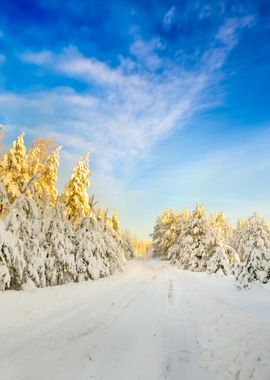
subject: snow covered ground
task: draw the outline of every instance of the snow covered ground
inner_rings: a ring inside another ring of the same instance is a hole
[[[7,380],[55,380],[90,380],[160,380],[165,379],[178,380],[228,380],[232,379],[245,380],[270,380],[270,287],[256,287],[249,291],[237,291],[231,279],[211,277],[204,273],[193,273],[178,270],[170,264],[158,261],[148,261],[142,262],[134,260],[128,263],[123,273],[117,274],[112,277],[90,282],[16,292],[10,291],[0,293],[0,379]]]

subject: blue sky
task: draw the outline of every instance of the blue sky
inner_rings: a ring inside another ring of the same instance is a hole
[[[101,206],[119,210],[122,226],[130,229],[143,238],[151,232],[156,216],[165,208],[193,208],[197,201],[204,203],[209,212],[223,209],[232,223],[239,217],[245,217],[255,210],[270,221],[270,6],[268,1],[147,1],[47,0],[1,1],[0,8],[0,120],[6,127],[6,146],[24,129],[27,142],[36,137],[54,135],[63,147],[59,183],[59,189],[63,186],[76,162],[83,152],[90,151],[90,165],[93,173],[90,193],[94,192]]]

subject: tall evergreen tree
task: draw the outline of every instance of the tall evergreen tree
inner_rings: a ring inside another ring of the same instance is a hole
[[[263,283],[268,283],[270,280],[270,228],[263,219],[255,214],[253,214],[247,221],[244,226],[242,231],[243,237],[243,243],[242,247],[243,251],[240,266],[239,264],[238,270],[237,279],[242,286],[248,287],[250,283],[257,281]]]
[[[89,198],[87,192],[87,188],[89,187],[90,183],[89,179],[90,173],[88,165],[88,155],[84,155],[74,168],[71,177],[64,190],[61,196],[61,200],[65,206],[65,210],[67,218],[74,224],[78,223],[81,218],[89,215],[90,211]]]
[[[22,134],[13,143],[11,149],[1,158],[0,163],[0,178],[6,190],[9,201],[13,202],[20,194],[25,193],[25,195],[29,195],[29,190],[26,186],[29,180],[29,167],[26,158],[26,149],[24,143],[24,133],[20,133]]]
[[[56,205],[57,195],[56,183],[57,179],[57,172],[59,165],[59,154],[61,147],[59,146],[49,155],[46,162],[41,163],[40,172],[39,176],[34,183],[34,187],[36,191],[37,195],[37,201],[40,207],[48,204],[51,205]]]

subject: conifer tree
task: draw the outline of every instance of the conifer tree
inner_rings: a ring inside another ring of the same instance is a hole
[[[5,290],[11,287],[17,290],[21,286],[23,279],[23,275],[25,268],[26,264],[23,255],[23,253],[18,250],[18,240],[16,235],[11,231],[7,230],[6,219],[4,218],[0,222],[0,290]],[[6,194],[4,188],[0,185],[0,197],[3,203],[1,203],[5,206],[6,198]],[[4,215],[6,218],[9,208],[5,207],[5,211],[6,211]]]
[[[238,269],[237,279],[242,286],[247,287],[252,282],[258,281],[262,283],[268,283],[270,280],[270,228],[263,219],[254,214],[253,214],[244,225],[242,230],[243,238],[243,243],[242,247],[243,251],[242,259]]]
[[[40,241],[41,237],[41,227],[39,211],[34,201],[22,195],[15,200],[15,201],[12,205],[6,219],[6,229],[15,235],[16,249],[20,258],[21,262],[25,262],[25,265],[23,269],[22,280],[22,284],[31,281],[38,287],[42,287],[46,286],[45,269],[45,253]]]
[[[55,137],[50,137],[46,139],[42,138],[38,138],[32,142],[30,147],[29,150],[29,154],[33,148],[34,149],[38,148],[39,150],[39,160],[41,164],[45,164],[47,161],[52,152],[53,152],[57,149],[57,145],[55,142]]]
[[[29,195],[29,189],[25,187],[29,180],[29,169],[28,164],[26,158],[26,149],[24,143],[24,133],[20,133],[22,134],[13,143],[12,148],[1,158],[0,165],[0,179],[4,185],[6,190],[9,201],[13,202],[20,194],[25,193],[25,195]]]
[[[209,218],[209,230],[207,236],[206,256],[207,264],[207,271],[210,273],[218,273],[222,274],[226,276],[233,273],[232,267],[239,261],[238,255],[235,250],[228,244],[229,242],[228,240],[231,233],[231,229],[229,225],[224,216],[223,212],[216,215],[212,214]]]
[[[186,250],[190,252],[187,258],[187,266],[190,270],[197,271],[205,271],[206,267],[206,249],[208,228],[208,224],[205,212],[203,205],[197,205],[191,216],[187,229]]]
[[[187,227],[191,216],[189,211],[186,209],[182,209],[182,210],[179,215],[179,219],[177,224],[176,225],[176,233],[175,231],[176,237],[174,243],[169,249],[168,252],[168,258],[174,263],[181,267],[183,267],[184,263],[186,260],[186,252],[182,249],[186,248],[184,246],[185,239],[187,235]]]
[[[43,210],[42,223],[42,232],[44,236],[43,247],[46,253],[45,267],[46,269],[46,279],[47,285],[60,285],[68,282],[75,281],[77,276],[76,271],[74,252],[74,230],[69,220],[64,215],[63,206],[58,199],[55,206],[50,206]]]
[[[44,206],[45,204],[56,205],[57,195],[56,183],[57,179],[57,171],[59,164],[59,153],[62,147],[58,146],[54,151],[50,153],[46,162],[41,164],[40,172],[40,176],[36,180],[34,183],[34,187],[37,193],[37,201],[40,207]]]
[[[61,199],[65,207],[65,212],[68,219],[74,224],[78,223],[81,218],[89,215],[90,211],[89,198],[88,199],[87,189],[90,184],[90,182],[88,178],[90,175],[88,164],[88,153],[78,162],[73,171],[71,177],[64,190],[62,194]]]
[[[120,224],[118,215],[116,211],[114,211],[111,217],[112,228],[115,233],[118,234],[120,231]]]
[[[168,249],[172,246],[176,238],[176,227],[179,221],[179,211],[171,210],[167,209],[163,213],[157,220],[152,237],[153,239],[152,247],[153,255],[161,258],[168,259],[167,252],[168,254]]]

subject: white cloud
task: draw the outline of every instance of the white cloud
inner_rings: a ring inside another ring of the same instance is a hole
[[[47,65],[52,63],[53,59],[53,55],[50,51],[46,51],[36,52],[35,53],[28,51],[29,52],[24,52],[20,57],[22,61],[34,64],[41,65]]]
[[[232,48],[238,41],[239,36],[238,35],[238,31],[244,28],[245,27],[249,27],[253,24],[255,20],[255,16],[249,15],[251,16],[245,16],[237,18],[231,18],[227,20],[226,21],[221,27],[218,32],[216,36],[216,39],[223,43],[224,45],[229,47]]]
[[[161,67],[163,61],[159,58],[158,53],[159,50],[162,50],[162,44],[158,38],[155,38],[148,41],[142,39],[138,39],[131,45],[130,50],[131,54],[135,57],[137,64],[138,68],[138,64],[152,71],[154,71]]]
[[[142,200],[150,194],[146,204],[150,204],[155,186],[153,182],[141,192],[135,190],[131,195],[126,195],[125,186],[133,175],[133,169],[138,161],[150,154],[153,147],[168,136],[175,128],[182,128],[192,117],[196,111],[209,107],[215,107],[222,97],[222,93],[214,98],[210,95],[216,87],[220,76],[222,66],[239,38],[241,29],[253,24],[253,17],[242,18],[227,20],[213,38],[211,45],[198,62],[197,69],[187,70],[170,60],[162,58],[160,51],[164,48],[158,39],[145,40],[138,38],[130,47],[130,56],[120,58],[120,63],[114,67],[93,57],[86,57],[75,47],[68,47],[58,54],[49,51],[33,52],[26,52],[20,56],[21,61],[43,67],[47,70],[69,78],[76,79],[84,83],[85,89],[81,91],[68,87],[55,88],[47,91],[34,91],[26,94],[0,93],[0,110],[5,120],[12,124],[8,127],[13,138],[18,131],[25,130],[29,139],[41,136],[56,135],[58,142],[64,146],[61,156],[62,162],[60,183],[62,187],[74,164],[84,152],[90,151],[90,163],[94,174],[92,180],[94,189],[104,206],[118,207],[124,214],[133,202],[145,206]],[[187,178],[186,182],[193,180],[194,189],[200,189],[198,178],[206,182],[207,176],[215,176],[220,167],[227,167],[227,163],[214,157],[211,161],[200,162],[180,172],[178,178]],[[159,176],[156,186],[160,186],[160,181],[177,189],[174,173],[168,171],[170,178],[164,182]],[[174,22],[170,12],[165,22]],[[130,196],[126,200],[126,210],[123,204],[123,198]],[[187,187],[191,187],[192,183],[183,183]],[[220,162],[219,168],[213,164]],[[176,199],[180,197],[181,187]],[[111,196],[112,188],[115,194]],[[170,193],[168,188],[165,195]]]
[[[168,27],[174,23],[176,16],[176,10],[175,6],[172,6],[165,14],[163,19],[163,23],[165,27]]]
[[[28,99],[32,108],[39,109],[43,119],[54,113],[55,120],[62,119],[57,125],[71,125],[73,121],[80,122],[80,128],[101,154],[104,167],[114,167],[119,163],[129,169],[131,165],[148,152],[154,144],[166,135],[174,126],[182,127],[188,115],[191,111],[191,107],[195,107],[197,98],[207,79],[200,73],[189,73],[175,66],[165,68],[164,62],[160,59],[160,65],[163,65],[163,73],[157,75],[145,69],[141,63],[136,60],[134,69],[127,71],[125,63],[113,68],[98,60],[82,56],[76,49],[72,47],[64,50],[60,55],[54,54],[51,61],[47,61],[48,54],[43,55],[38,53],[37,59],[33,53],[21,56],[23,61],[44,65],[62,74],[73,78],[77,78],[87,83],[94,84],[99,87],[98,95],[80,94],[70,89],[61,90],[57,89],[46,94],[38,93],[33,100]],[[151,41],[148,45],[140,40],[131,47],[135,55],[145,62],[149,53],[158,46],[158,42]],[[41,109],[33,104],[40,101],[42,104]],[[41,57],[46,57],[41,64]]]
[[[209,95],[209,89],[218,79],[217,73],[239,37],[239,31],[252,23],[252,16],[227,20],[216,35],[213,43],[202,57],[197,69],[187,71],[182,67],[160,56],[159,51],[164,48],[158,39],[145,40],[138,38],[130,47],[131,56],[122,58],[117,66],[112,67],[107,63],[92,57],[87,57],[81,54],[76,47],[68,47],[58,54],[49,51],[27,52],[21,55],[22,61],[44,67],[62,75],[79,80],[97,89],[93,92],[90,88],[82,93],[70,88],[59,88],[22,97],[4,93],[4,99],[0,96],[5,114],[13,120],[15,117],[23,124],[40,122],[37,127],[45,125],[47,129],[62,135],[63,143],[77,150],[91,144],[93,153],[97,155],[97,164],[103,170],[113,172],[117,169],[128,174],[134,164],[150,152],[152,147],[167,136],[174,128],[182,128],[197,110],[210,105],[213,101]],[[167,12],[166,23],[171,22],[176,9],[172,8]],[[17,103],[15,107],[8,107],[8,100]],[[217,41],[227,45],[222,47],[215,46]]]

